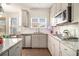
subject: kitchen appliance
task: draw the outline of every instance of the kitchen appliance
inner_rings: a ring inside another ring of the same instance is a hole
[[[71,22],[72,12],[72,5],[73,4],[69,3],[67,9],[66,9],[62,11],[57,14],[56,14],[55,18],[56,20],[56,24],[64,23],[67,22]]]

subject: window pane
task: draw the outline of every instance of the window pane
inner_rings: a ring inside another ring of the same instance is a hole
[[[32,19],[32,22],[38,22],[38,21],[37,17],[36,19]]]
[[[36,18],[32,18],[31,27],[34,28],[32,27],[37,28],[46,28],[47,26],[47,19],[46,18],[42,18],[38,17]]]
[[[45,19],[44,18],[40,18],[39,21],[41,22],[45,22]]]

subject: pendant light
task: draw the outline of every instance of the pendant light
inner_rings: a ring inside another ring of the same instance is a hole
[[[4,11],[2,6],[0,2],[0,17],[3,17],[4,15]]]
[[[0,14],[3,14],[4,12],[3,8],[0,3]]]

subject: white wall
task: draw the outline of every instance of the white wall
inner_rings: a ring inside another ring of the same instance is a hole
[[[48,22],[48,26],[49,24],[49,9],[31,9],[30,12],[30,21],[32,17],[42,17],[47,18]]]
[[[44,17],[48,18],[49,21],[49,9],[31,9],[31,12],[30,10],[31,17],[37,17],[35,16],[40,17]]]

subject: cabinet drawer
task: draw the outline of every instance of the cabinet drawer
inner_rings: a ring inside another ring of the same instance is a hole
[[[60,44],[60,48],[63,56],[76,56],[76,51],[75,51],[68,47],[62,44]]]

